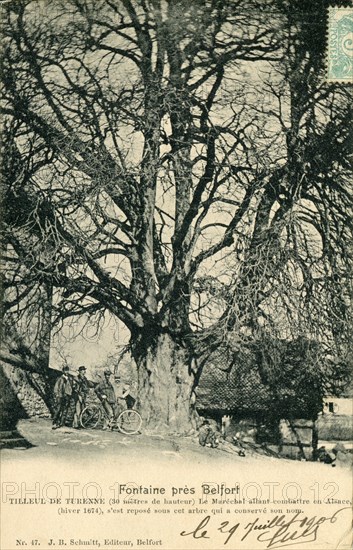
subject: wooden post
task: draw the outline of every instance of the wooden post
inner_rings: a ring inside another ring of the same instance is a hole
[[[296,429],[292,420],[288,419],[289,425],[295,437],[297,445],[299,449],[299,454],[302,459],[303,459],[307,458],[305,456],[304,447],[302,443],[298,433]]]
[[[312,460],[315,461],[316,461],[317,456],[318,442],[319,437],[318,436],[318,430],[317,423],[316,419],[313,419],[312,436]]]

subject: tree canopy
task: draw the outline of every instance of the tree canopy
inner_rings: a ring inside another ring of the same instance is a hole
[[[226,342],[241,346],[265,333],[291,340],[305,334],[332,349],[345,350],[351,334],[352,192],[350,184],[352,149],[352,100],[349,88],[325,81],[326,1],[249,0],[245,1],[194,0],[108,0],[102,4],[91,0],[20,0],[4,5],[3,37],[4,195],[5,221],[3,231],[7,269],[4,307],[13,312],[26,296],[45,284],[53,297],[52,322],[83,315],[100,317],[106,310],[121,320],[131,332],[132,351],[140,371],[140,393],[150,402],[161,399],[172,379],[176,391],[167,399],[168,419],[181,393],[183,402],[191,399],[202,362],[194,361]],[[158,391],[154,379],[164,378],[164,390]]]

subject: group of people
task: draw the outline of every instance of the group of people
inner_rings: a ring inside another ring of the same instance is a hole
[[[72,427],[76,429],[80,429],[80,420],[81,414],[86,405],[87,397],[91,388],[94,389],[96,396],[99,398],[106,413],[103,429],[106,429],[110,423],[114,421],[122,408],[132,408],[134,399],[130,394],[130,388],[127,386],[120,387],[118,397],[111,381],[112,372],[108,369],[104,369],[104,379],[98,383],[94,383],[86,378],[86,366],[79,366],[77,378],[70,374],[70,370],[68,366],[64,366],[62,370],[62,374],[57,380],[54,387],[54,406],[53,423],[52,428],[56,429],[66,425],[68,415],[71,405],[74,404],[74,413]],[[120,382],[119,377],[116,381]]]

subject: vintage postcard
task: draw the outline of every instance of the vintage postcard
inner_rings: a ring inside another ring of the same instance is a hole
[[[352,548],[353,379],[352,204],[352,66],[353,10],[350,2],[295,0],[5,0],[1,2],[1,321],[1,550],[278,550],[348,550]]]

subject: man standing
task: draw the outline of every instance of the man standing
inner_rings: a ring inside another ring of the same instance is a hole
[[[90,388],[94,387],[94,384],[87,379],[85,374],[87,370],[85,366],[80,366],[78,370],[78,375],[75,381],[74,386],[75,412],[74,411],[73,427],[79,430],[80,426],[80,416],[82,411],[86,405],[86,401],[88,393]]]
[[[58,378],[55,384],[54,389],[55,411],[53,417],[53,422],[52,429],[56,429],[65,425],[66,419],[72,396],[73,390],[71,377],[69,375],[69,366],[64,366],[62,370],[63,374]]]
[[[107,429],[109,425],[116,418],[117,414],[117,405],[115,391],[113,386],[110,380],[112,373],[109,369],[104,369],[104,381],[100,382],[95,388],[95,392],[101,401],[104,408],[107,414],[108,420],[106,418],[104,424],[103,429]]]

